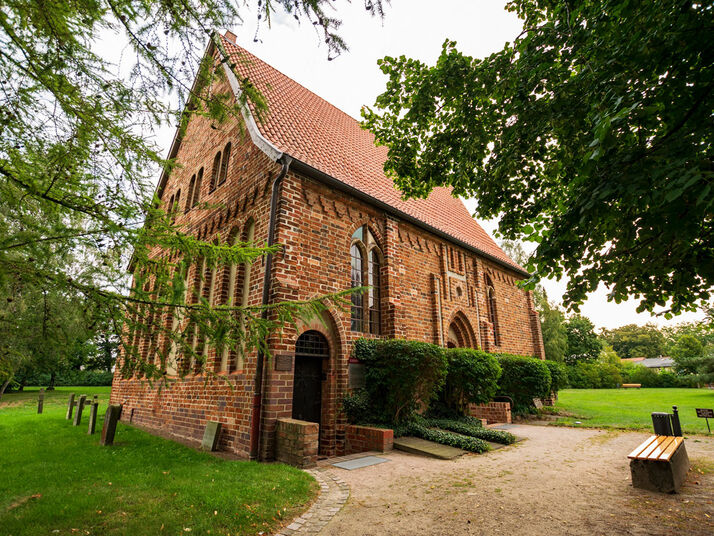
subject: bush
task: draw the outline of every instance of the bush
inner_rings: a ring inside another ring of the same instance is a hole
[[[533,398],[544,398],[550,396],[551,382],[551,375],[548,367],[543,360],[526,357],[503,354],[497,357],[502,370],[499,385],[499,394],[507,395],[514,400],[514,413],[528,413],[533,405]]]
[[[371,407],[369,397],[367,393],[364,389],[360,389],[343,397],[342,403],[347,419],[350,424],[369,424],[372,417]]]
[[[447,372],[447,360],[444,348],[432,344],[398,339],[380,340],[359,339],[354,346],[355,357],[366,366],[366,391],[370,407],[370,418],[373,422],[398,423],[412,416],[420,403],[426,406],[433,400],[444,383]]]
[[[466,415],[469,403],[479,404],[489,402],[497,392],[498,386],[497,381],[501,374],[501,369],[496,358],[492,355],[482,351],[468,348],[453,348],[446,351],[448,363],[448,370],[441,398],[448,408],[461,415]]]
[[[551,392],[555,393],[564,388],[568,387],[568,376],[566,367],[564,364],[550,360],[545,360],[544,362],[548,368],[551,376],[551,386],[550,388]]]
[[[513,435],[506,431],[489,429],[482,427],[480,421],[471,422],[463,420],[447,419],[423,419],[423,424],[428,427],[441,429],[457,433],[463,435],[497,443],[509,445],[515,443],[516,439]]]
[[[620,367],[607,363],[588,363],[580,362],[567,367],[568,380],[571,387],[584,389],[593,388],[617,388],[624,382]]]
[[[481,453],[490,450],[488,444],[483,440],[445,431],[430,428],[419,422],[412,420],[394,429],[395,437],[406,435],[417,437],[438,443],[451,446],[472,452]]]

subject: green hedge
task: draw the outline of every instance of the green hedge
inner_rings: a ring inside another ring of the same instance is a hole
[[[569,385],[573,388],[616,388],[625,382],[619,368],[615,365],[607,363],[585,363],[581,362],[573,365],[568,365],[567,369]]]
[[[455,414],[466,415],[469,403],[479,404],[489,402],[497,392],[498,386],[497,382],[501,374],[501,369],[496,358],[492,355],[480,350],[465,348],[453,348],[446,351],[448,363],[448,370],[442,393],[441,399]]]
[[[503,372],[499,381],[499,394],[508,396],[514,400],[514,406],[513,411],[517,414],[530,412],[533,406],[533,398],[545,398],[549,396],[551,391],[551,375],[548,365],[542,360],[529,357],[500,354],[498,360]]]
[[[579,363],[567,366],[568,379],[570,387],[583,389],[616,388],[625,383],[639,383],[645,388],[690,387],[696,387],[696,382],[691,378],[684,376],[680,376],[670,371],[659,372],[643,366],[629,363],[618,365],[597,363]]]
[[[419,404],[429,404],[437,395],[444,383],[447,373],[447,360],[444,348],[431,344],[397,339],[381,340],[360,339],[355,343],[354,356],[366,366],[365,377],[366,381],[365,392],[369,400],[370,414],[367,420],[372,422],[397,423],[411,418]]]
[[[562,389],[567,388],[569,384],[568,374],[566,366],[562,363],[550,360],[545,360],[544,362],[548,368],[551,376],[551,392],[556,393]]]
[[[112,383],[113,373],[105,371],[79,370],[67,370],[55,374],[55,386],[110,386]],[[32,373],[16,379],[22,380],[23,385],[34,386],[49,386],[51,375],[48,373]]]

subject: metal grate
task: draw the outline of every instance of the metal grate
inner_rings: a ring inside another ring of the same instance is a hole
[[[305,332],[297,339],[295,351],[296,355],[327,356],[329,356],[329,349],[328,344],[324,336],[315,330]]]

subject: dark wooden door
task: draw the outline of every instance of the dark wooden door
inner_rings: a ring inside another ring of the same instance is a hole
[[[321,419],[322,375],[322,357],[316,356],[296,355],[295,360],[293,392],[292,418],[305,421],[320,423]]]

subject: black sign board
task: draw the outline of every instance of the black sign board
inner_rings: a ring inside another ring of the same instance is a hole
[[[702,418],[710,418],[714,419],[714,409],[713,409],[696,408],[697,417]]]

